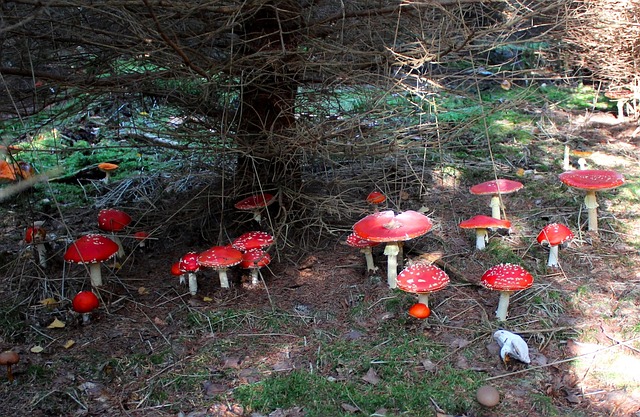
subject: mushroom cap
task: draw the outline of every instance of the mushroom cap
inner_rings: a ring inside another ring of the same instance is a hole
[[[445,272],[433,264],[421,263],[420,262],[407,267],[398,274],[397,279],[397,288],[403,291],[418,294],[431,293],[445,288],[449,283],[449,277]]]
[[[5,351],[1,353],[0,354],[0,365],[3,365],[8,366],[17,364],[19,361],[19,354],[13,351]]]
[[[408,314],[412,316],[413,317],[420,319],[425,319],[429,317],[431,312],[430,308],[425,304],[421,303],[416,303],[412,305],[408,311]]]
[[[135,239],[139,241],[143,241],[150,237],[150,235],[148,232],[144,231],[138,231],[133,234],[133,235]]]
[[[90,312],[99,307],[99,301],[97,297],[93,292],[89,291],[81,291],[76,295],[72,301],[72,306],[74,311],[82,314]]]
[[[373,191],[367,195],[366,201],[371,204],[380,204],[386,201],[386,196],[382,193],[378,191]]]
[[[607,98],[613,100],[625,100],[630,99],[634,97],[634,92],[630,90],[626,89],[623,89],[619,90],[610,90],[605,92],[604,95]]]
[[[266,232],[260,231],[252,231],[243,234],[237,238],[233,241],[231,246],[235,249],[242,251],[248,251],[254,249],[261,249],[272,244],[274,241],[274,237]]]
[[[246,269],[259,268],[263,267],[269,264],[271,260],[271,256],[266,252],[261,249],[253,249],[245,252],[242,256],[242,260],[239,266]]]
[[[0,183],[7,183],[12,182],[17,180],[16,173],[14,167],[10,164],[3,160],[0,160]]]
[[[104,162],[98,164],[98,168],[100,171],[107,172],[111,172],[117,170],[119,167],[119,165],[111,163]]]
[[[475,195],[500,194],[506,194],[515,192],[523,188],[523,184],[517,181],[510,180],[506,179],[498,179],[485,182],[475,185],[470,188],[470,192]]]
[[[180,258],[179,263],[178,261],[179,267],[178,265],[179,270],[183,273],[193,273],[198,272],[201,266],[198,259],[199,255],[195,252],[188,252]]]
[[[198,257],[198,261],[201,266],[223,269],[229,267],[239,264],[242,260],[242,252],[230,246],[215,246],[201,253]]]
[[[46,235],[46,231],[44,228],[36,226],[31,226],[26,229],[25,235],[25,239],[24,239],[27,244],[36,243],[42,243],[45,239]]]
[[[359,236],[355,233],[351,233],[347,238],[346,240],[346,244],[353,247],[360,248],[372,247],[380,244],[380,242],[374,242],[363,238]]]
[[[500,395],[496,388],[492,386],[488,385],[484,385],[479,387],[477,391],[476,397],[478,402],[482,405],[488,407],[492,407],[498,404],[500,399]]]
[[[623,176],[615,171],[607,170],[577,170],[573,171],[568,171],[559,175],[559,179],[565,184],[570,187],[591,191],[612,189],[617,187],[623,185],[625,181]]]
[[[533,276],[521,266],[508,263],[493,266],[484,273],[481,279],[481,284],[488,289],[500,291],[516,291],[526,289],[532,286],[533,282]]]
[[[574,238],[574,236],[570,229],[566,226],[562,224],[556,223],[551,223],[544,227],[541,231],[537,237],[538,243],[543,244],[547,244],[551,246],[556,246],[564,243]]]
[[[254,195],[239,201],[234,205],[235,208],[241,210],[254,210],[260,208],[265,207],[271,204],[274,200],[274,195],[266,193],[262,194]]]
[[[118,245],[110,239],[104,236],[96,234],[88,234],[78,239],[69,246],[63,257],[65,261],[73,263],[86,264],[102,262],[110,259],[115,256],[118,250]]]
[[[99,211],[98,216],[98,227],[102,230],[110,232],[117,232],[122,230],[131,223],[132,219],[128,214],[123,211],[116,209],[111,208],[109,209],[103,209]]]
[[[171,274],[175,276],[179,276],[183,274],[183,273],[180,269],[180,261],[173,263],[171,267]]]
[[[427,233],[432,227],[432,222],[428,217],[418,212],[409,210],[395,215],[392,210],[388,210],[369,215],[357,222],[353,227],[354,232],[362,238],[375,242],[393,242],[409,240]]]
[[[465,229],[470,229],[501,228],[505,228],[507,229],[511,227],[511,222],[507,220],[495,219],[495,218],[483,215],[477,215],[467,220],[463,221],[459,224],[459,227]]]

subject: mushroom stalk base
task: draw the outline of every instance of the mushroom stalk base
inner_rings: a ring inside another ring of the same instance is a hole
[[[429,294],[427,293],[421,293],[423,294],[418,294],[418,303],[421,303],[428,307],[429,305]]]
[[[188,273],[188,279],[189,291],[192,296],[196,295],[197,293],[197,286],[198,288],[197,282],[197,278],[195,274],[193,273]]]
[[[230,287],[227,274],[226,269],[221,269],[218,271],[219,275],[219,276],[221,288],[230,288]]]
[[[550,246],[550,250],[548,260],[547,266],[552,267],[557,267],[559,266],[558,259],[558,252],[559,245],[554,245],[556,246]]]
[[[486,246],[485,246],[488,241],[488,233],[486,228],[478,228],[480,229],[476,229],[476,249],[479,250],[484,250]]]
[[[44,244],[40,243],[36,245],[36,250],[38,254],[39,264],[42,268],[46,268],[46,259],[47,261],[46,252],[46,248]]]
[[[366,261],[367,269],[368,272],[375,273],[378,269],[375,265],[373,260],[372,251],[371,247],[369,247],[361,249],[361,251],[365,256]]]
[[[90,263],[89,268],[91,284],[94,287],[98,287],[103,285],[103,283],[101,275],[101,264],[97,262],[95,263]]]
[[[117,237],[114,233],[111,238],[118,246],[118,251],[116,257],[118,258],[122,258],[125,256],[125,252],[121,241],[118,236]]]
[[[259,283],[259,269],[257,268],[252,268],[251,271],[251,282],[252,286],[257,286]]]
[[[384,255],[388,256],[387,263],[387,271],[388,283],[389,287],[393,289],[397,287],[397,267],[398,269],[397,260],[397,256],[399,252],[399,246],[397,242],[389,242],[386,246],[384,251]]]
[[[588,191],[584,199],[585,206],[588,212],[588,230],[598,232],[598,225],[597,210],[598,204],[596,198],[595,191]]]
[[[510,295],[513,293],[510,291],[501,291],[498,306],[496,313],[497,319],[500,321],[506,321]]]

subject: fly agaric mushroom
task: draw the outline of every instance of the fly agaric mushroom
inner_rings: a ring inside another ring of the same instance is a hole
[[[446,287],[450,281],[448,275],[442,270],[434,265],[423,262],[419,262],[405,268],[397,277],[397,286],[400,290],[418,295],[418,302],[428,307],[429,305],[429,295]]]
[[[470,192],[475,195],[492,195],[490,206],[492,209],[492,218],[501,219],[501,210],[503,207],[501,203],[501,195],[515,192],[523,188],[523,184],[517,181],[505,179],[498,179],[485,182],[475,185],[470,188]]]
[[[363,238],[352,232],[346,239],[346,244],[352,247],[359,248],[361,252],[365,255],[366,263],[368,272],[375,273],[378,269],[375,265],[373,260],[372,251],[372,247],[379,245],[379,242],[373,242]]]
[[[585,190],[586,194],[584,202],[588,212],[588,231],[598,232],[598,225],[596,191],[602,191],[616,188],[624,184],[625,181],[623,176],[615,171],[605,170],[578,170],[561,173],[558,179],[568,186],[573,188]]]
[[[382,193],[378,191],[371,191],[373,192],[369,193],[366,199],[367,203],[368,203],[374,206],[374,209],[377,213],[378,209],[378,206],[387,200],[386,196]]]
[[[42,268],[46,268],[46,249],[45,245],[46,231],[43,227],[34,225],[26,229],[24,241],[28,244],[33,245],[36,249],[38,256],[39,263]]]
[[[180,258],[179,263],[179,269],[183,274],[187,274],[187,278],[189,290],[190,294],[193,296],[197,294],[197,287],[198,289],[197,281],[196,272],[198,272],[201,266],[198,260],[199,255],[195,252],[189,252]]]
[[[239,210],[250,211],[253,213],[253,217],[256,222],[260,223],[261,219],[262,219],[261,214],[262,209],[263,209],[271,204],[275,201],[275,197],[271,194],[265,193],[251,196],[235,203],[234,207]]]
[[[93,310],[97,309],[99,305],[99,301],[97,296],[93,292],[89,291],[81,291],[73,298],[72,303],[72,307],[74,311],[82,315],[83,320],[83,324],[87,324],[90,320],[90,314]]]
[[[70,245],[64,255],[64,260],[71,263],[84,264],[89,265],[91,283],[93,287],[98,287],[102,285],[102,281],[100,263],[108,260],[114,257],[118,250],[118,245],[113,241],[105,236],[94,234],[88,234],[78,239]]]
[[[242,253],[238,250],[230,246],[215,246],[201,253],[198,257],[198,261],[201,266],[213,268],[218,271],[221,288],[230,288],[226,270],[230,267],[241,263],[242,259]]]
[[[13,382],[14,379],[12,371],[12,366],[17,364],[20,360],[18,353],[11,351],[5,351],[0,354],[0,365],[5,365],[7,368],[7,375],[9,382]]]
[[[261,231],[252,231],[243,234],[234,240],[231,245],[233,248],[243,252],[248,251],[254,249],[262,249],[273,244],[274,240],[273,236],[265,232]]]
[[[241,262],[239,267],[246,269],[251,269],[251,285],[255,286],[259,284],[259,269],[270,264],[271,258],[269,254],[261,249],[252,249],[243,253]]]
[[[116,164],[104,162],[98,164],[98,169],[104,173],[105,173],[105,177],[104,177],[103,181],[106,185],[109,182],[111,174],[117,170],[120,167]]]
[[[498,320],[502,322],[506,320],[509,303],[509,297],[513,292],[523,290],[532,286],[533,282],[533,276],[519,265],[507,263],[493,266],[484,273],[481,279],[481,284],[486,288],[492,290],[500,291],[500,297],[496,314]]]
[[[131,223],[132,219],[126,212],[112,208],[108,209],[103,209],[98,212],[98,226],[100,229],[111,233],[111,238],[118,246],[118,250],[117,257],[122,258],[125,254],[121,241],[115,233],[123,230]]]
[[[634,92],[625,88],[620,90],[611,90],[604,93],[604,96],[610,100],[615,101],[617,105],[617,118],[620,122],[625,120],[624,111],[624,107],[625,103],[634,98]]]
[[[476,249],[481,250],[485,249],[485,245],[488,241],[488,235],[487,228],[505,228],[507,229],[511,227],[511,222],[507,220],[502,220],[487,216],[479,215],[464,221],[459,224],[459,227],[465,229],[475,229],[476,233]]]
[[[181,284],[185,284],[186,280],[184,274],[180,269],[180,261],[173,263],[171,267],[171,274],[174,276],[178,276],[179,278],[179,283]]]
[[[431,312],[430,308],[426,305],[418,302],[418,303],[413,304],[408,311],[409,315],[418,319],[425,319],[429,317],[431,313]]]
[[[150,234],[148,232],[144,231],[138,231],[133,234],[134,240],[135,238],[138,243],[138,247],[143,249],[146,245],[146,241],[150,238]]]
[[[572,240],[574,236],[570,229],[564,225],[556,223],[551,223],[543,228],[537,237],[537,240],[541,245],[548,244],[550,249],[547,266],[552,267],[558,267],[558,250],[559,246],[568,241]]]
[[[400,243],[420,236],[428,232],[432,227],[432,223],[430,219],[424,215],[418,212],[409,210],[396,215],[392,210],[388,210],[371,214],[360,220],[353,227],[354,232],[360,237],[373,242],[386,243],[384,254],[388,256],[387,263],[387,272],[388,284],[391,289],[396,288],[397,266],[397,257],[400,252]]]

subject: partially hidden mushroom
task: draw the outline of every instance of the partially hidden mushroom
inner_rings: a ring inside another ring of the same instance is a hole
[[[537,242],[542,245],[548,245],[550,249],[549,253],[547,266],[552,267],[559,267],[558,258],[558,252],[559,246],[573,239],[574,235],[568,227],[562,224],[556,223],[550,223],[542,229],[537,237]]]
[[[249,269],[251,273],[251,285],[256,287],[259,283],[259,270],[263,267],[267,266],[271,261],[271,257],[268,253],[263,250],[258,248],[259,249],[252,249],[247,251],[242,254],[242,260],[240,264],[240,268]]]
[[[260,223],[262,219],[262,215],[261,214],[262,210],[271,204],[275,201],[275,196],[271,194],[266,193],[264,194],[260,194],[254,195],[239,201],[233,205],[236,209],[245,211],[249,211],[253,214],[253,218],[256,222]]]
[[[421,236],[431,230],[432,226],[431,220],[426,216],[418,212],[409,210],[396,215],[392,210],[388,210],[369,215],[355,223],[353,230],[359,237],[375,242],[386,243],[384,253],[387,257],[387,277],[389,288],[396,288],[396,278],[398,274],[398,261],[397,257],[400,252],[400,244],[405,241]]]
[[[173,276],[175,276],[179,277],[179,284],[185,284],[186,282],[185,274],[180,270],[180,263],[179,261],[172,264],[170,271]]]
[[[63,257],[66,262],[88,265],[90,274],[91,283],[93,287],[98,287],[102,285],[101,267],[101,263],[112,258],[117,254],[118,246],[115,242],[105,236],[94,234],[88,234],[78,239],[69,246]]]
[[[26,243],[35,247],[37,253],[39,264],[42,268],[46,267],[47,258],[45,242],[46,234],[46,230],[41,226],[34,226],[27,227],[24,240]]]
[[[369,193],[366,199],[367,203],[371,204],[374,207],[374,211],[378,212],[378,209],[379,205],[386,201],[386,197],[382,192],[378,191],[371,191],[373,192]]]
[[[255,249],[263,249],[273,244],[274,242],[274,237],[267,232],[259,231],[251,231],[243,234],[237,238],[233,240],[231,245],[233,248],[243,252]]]
[[[146,246],[147,241],[149,240],[151,236],[148,232],[144,231],[138,231],[133,234],[134,239],[138,242],[138,247],[141,248],[145,248]]]
[[[352,247],[359,248],[360,250],[365,256],[366,263],[367,267],[367,271],[371,273],[375,273],[378,269],[375,265],[373,259],[372,251],[372,247],[376,246],[380,244],[379,242],[373,242],[366,239],[362,238],[355,233],[351,233],[346,240],[346,244]]]
[[[12,366],[18,364],[20,358],[17,352],[11,351],[5,351],[0,354],[0,365],[3,365],[7,367],[7,375],[9,382],[13,382],[14,379],[12,370]]]
[[[117,257],[120,258],[124,257],[125,253],[121,241],[116,233],[123,230],[131,223],[132,219],[126,212],[116,209],[110,208],[100,210],[98,214],[98,227],[102,230],[111,233],[111,238],[118,246],[118,250]]]
[[[83,324],[87,324],[90,320],[90,313],[97,309],[99,305],[99,301],[97,296],[91,291],[81,291],[73,298],[72,303],[72,307],[75,312],[81,314],[83,319]]]
[[[484,273],[481,279],[481,284],[486,288],[491,290],[500,291],[500,296],[496,316],[499,321],[506,321],[510,295],[515,292],[526,289],[532,286],[533,282],[533,276],[521,266],[508,263],[493,266]]]
[[[227,268],[237,265],[242,262],[242,252],[230,246],[215,246],[201,253],[198,257],[198,261],[201,266],[212,268],[218,271],[221,288],[230,288],[227,272]]]
[[[588,231],[598,232],[598,222],[596,192],[613,189],[623,185],[625,181],[623,176],[615,171],[607,170],[576,170],[562,173],[559,176],[560,181],[570,187],[587,191],[583,202],[588,212]]]
[[[605,92],[604,96],[610,100],[616,102],[617,108],[617,118],[620,122],[625,120],[624,109],[626,103],[634,98],[634,92],[628,89],[619,89],[617,90],[610,90]]]
[[[490,206],[492,210],[492,218],[501,219],[501,210],[504,208],[501,201],[502,195],[515,192],[523,188],[523,184],[517,181],[505,179],[494,180],[488,181],[475,185],[470,188],[470,192],[475,195],[491,195]]]
[[[480,250],[484,250],[488,241],[488,228],[500,228],[509,229],[511,226],[511,222],[507,220],[495,219],[497,218],[481,215],[479,215],[464,221],[459,224],[459,227],[465,229],[475,229],[476,235],[476,249]]]
[[[424,262],[418,262],[403,269],[397,277],[397,288],[403,291],[410,293],[417,294],[419,303],[429,307],[429,295],[444,288],[449,284],[450,280],[447,274],[435,265]]]
[[[182,274],[186,274],[188,283],[189,291],[192,296],[197,294],[197,288],[198,288],[196,272],[198,272],[200,268],[199,258],[199,254],[195,252],[188,252],[180,258],[178,267]]]

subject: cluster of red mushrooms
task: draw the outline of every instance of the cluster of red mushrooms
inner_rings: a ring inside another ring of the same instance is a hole
[[[402,258],[402,242],[425,235],[432,227],[432,221],[422,213],[409,210],[396,214],[392,210],[380,211],[376,208],[375,212],[363,218],[354,224],[352,233],[346,239],[347,244],[360,249],[365,255],[368,272],[375,272],[377,268],[374,263],[371,248],[381,243],[386,243],[384,253],[387,257],[387,281],[390,288],[395,288],[418,295],[418,301],[408,310],[411,316],[422,319],[428,318],[431,313],[428,302],[429,295],[446,287],[449,283],[449,278],[445,271],[430,263],[422,261],[411,264],[398,273],[398,257]],[[478,195],[491,195],[492,216],[478,215],[460,223],[459,228],[476,230],[476,250],[484,250],[488,241],[488,229],[510,229],[511,222],[503,218],[504,206],[501,199],[503,195],[515,192],[523,188],[523,184],[517,181],[502,179],[497,179],[479,184],[470,188],[470,193]],[[596,191],[612,189],[624,184],[624,177],[615,171],[603,170],[576,170],[562,173],[559,177],[560,181],[570,187],[586,191],[585,204],[588,214],[588,230],[597,234],[597,204],[595,196]],[[506,263],[493,266],[484,273],[480,282],[485,288],[501,292],[496,313],[497,320],[506,321],[510,295],[514,292],[530,288],[533,283],[533,276],[520,265]],[[573,239],[574,235],[565,224],[551,223],[544,227],[537,236],[537,242],[550,247],[547,265],[552,268],[559,267],[558,256],[558,248],[563,244]],[[375,190],[367,198],[367,202],[376,205],[385,201],[383,194]]]

